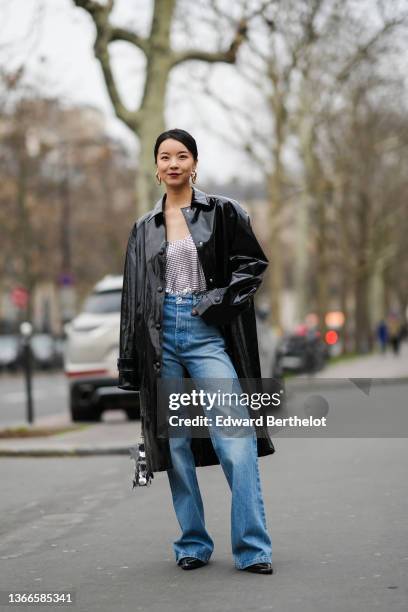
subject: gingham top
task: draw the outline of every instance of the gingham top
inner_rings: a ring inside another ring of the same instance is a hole
[[[166,292],[174,294],[184,294],[194,292],[206,291],[207,287],[203,270],[199,259],[197,249],[190,233],[185,238],[167,242],[166,263]]]

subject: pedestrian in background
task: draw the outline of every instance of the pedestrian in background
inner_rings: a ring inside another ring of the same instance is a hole
[[[399,317],[396,312],[391,312],[388,318],[388,323],[389,341],[393,351],[394,355],[398,355],[400,350],[401,334],[402,331],[401,324]]]
[[[386,352],[387,346],[389,340],[388,335],[388,329],[386,321],[383,318],[379,323],[377,327],[377,336],[380,346],[381,352],[384,353]]]

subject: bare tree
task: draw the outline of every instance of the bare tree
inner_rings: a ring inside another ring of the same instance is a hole
[[[281,296],[285,280],[284,273],[288,258],[292,267],[299,322],[311,310],[318,312],[321,332],[325,332],[325,313],[333,307],[331,274],[333,267],[333,241],[336,237],[336,221],[349,225],[349,217],[341,213],[336,218],[335,201],[339,201],[339,175],[328,161],[336,156],[336,146],[322,149],[320,140],[338,124],[342,131],[352,115],[354,82],[364,82],[364,89],[368,95],[374,92],[380,77],[375,72],[385,57],[391,59],[398,33],[407,23],[407,11],[383,10],[383,3],[378,0],[376,20],[366,22],[352,14],[349,3],[335,0],[317,0],[309,3],[289,2],[271,2],[266,4],[260,13],[261,22],[248,32],[247,54],[237,63],[237,70],[252,88],[261,94],[264,101],[254,113],[255,103],[243,109],[205,85],[203,90],[207,96],[216,99],[225,112],[226,126],[220,137],[245,150],[263,172],[268,190],[269,210],[269,252],[270,259],[269,286],[273,325],[281,326]],[[366,155],[353,139],[350,127],[350,159],[354,159],[348,170],[350,178],[355,175],[359,166],[358,157]],[[292,253],[282,247],[284,230],[289,224],[292,228]],[[355,296],[359,309],[366,313],[369,301],[364,287],[364,296]],[[365,226],[361,217],[359,244],[363,250]],[[393,92],[393,80],[387,75],[386,85]],[[341,294],[342,307],[346,313],[346,298]],[[346,210],[350,203],[341,198],[341,205]],[[361,321],[369,322],[369,317],[356,314]],[[302,167],[301,173],[291,161],[297,157],[297,165]],[[344,268],[348,269],[352,263],[345,257]],[[346,272],[342,275],[350,282],[352,277]],[[367,339],[368,323],[366,329],[360,333]],[[353,220],[358,220],[358,212],[355,208]],[[239,135],[234,141],[231,134]]]
[[[144,38],[129,28],[115,26],[111,22],[111,14],[114,7],[114,0],[108,0],[105,5],[92,0],[73,0],[76,6],[81,8],[89,14],[95,24],[96,34],[94,50],[101,67],[109,96],[117,117],[124,122],[138,138],[140,143],[139,172],[137,186],[138,206],[139,214],[149,209],[158,195],[158,189],[152,177],[152,153],[154,142],[159,132],[165,129],[164,116],[166,89],[170,71],[175,67],[193,60],[212,63],[219,62],[234,63],[239,49],[246,35],[248,17],[241,17],[235,27],[235,33],[222,51],[205,51],[199,48],[192,48],[181,50],[173,49],[171,43],[171,33],[177,0],[153,1],[153,14],[149,36]],[[146,63],[145,80],[139,108],[132,110],[127,107],[121,98],[111,64],[109,44],[123,40],[144,53]]]
[[[123,242],[126,238],[126,229],[134,218],[134,187],[135,163],[121,143],[108,136],[103,115],[95,109],[77,107],[65,108],[57,101],[32,95],[21,100],[7,112],[0,113],[0,239],[2,246],[0,257],[0,296],[21,284],[28,292],[29,299],[26,314],[32,321],[34,295],[43,283],[60,287],[63,282],[70,282],[73,292],[81,299],[101,276],[108,273],[120,273],[123,265]],[[113,216],[118,223],[112,223]]]

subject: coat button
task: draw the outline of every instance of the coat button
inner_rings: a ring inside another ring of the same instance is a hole
[[[201,241],[199,241],[198,244],[199,247],[202,247],[203,246],[203,242]]]
[[[156,368],[160,368],[160,363],[159,361],[155,361],[154,364],[154,365]]]
[[[209,278],[209,282],[212,283],[214,282],[213,278]]]
[[[221,298],[218,296],[215,297],[215,302],[220,302]]]
[[[157,330],[160,330],[161,329],[161,325],[160,323],[156,323],[155,326]]]
[[[162,292],[163,291],[163,287],[162,286],[158,286],[157,289],[158,292]]]

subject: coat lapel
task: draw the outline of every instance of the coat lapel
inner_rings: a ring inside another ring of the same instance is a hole
[[[164,212],[164,208],[166,194],[164,194],[156,203],[153,209],[147,216],[145,225],[146,227],[146,263],[155,266],[156,259],[164,254],[166,243],[166,236]],[[200,242],[206,242],[211,232],[211,228],[202,223],[197,223],[201,212],[200,207],[208,208],[211,206],[207,198],[207,194],[193,187],[190,209],[182,211],[193,239],[196,244]]]
[[[165,232],[165,228],[163,215],[158,215],[153,217],[150,221],[145,224],[145,230],[146,234],[145,238],[146,262],[148,264],[156,259],[160,252],[164,253],[166,237]]]

